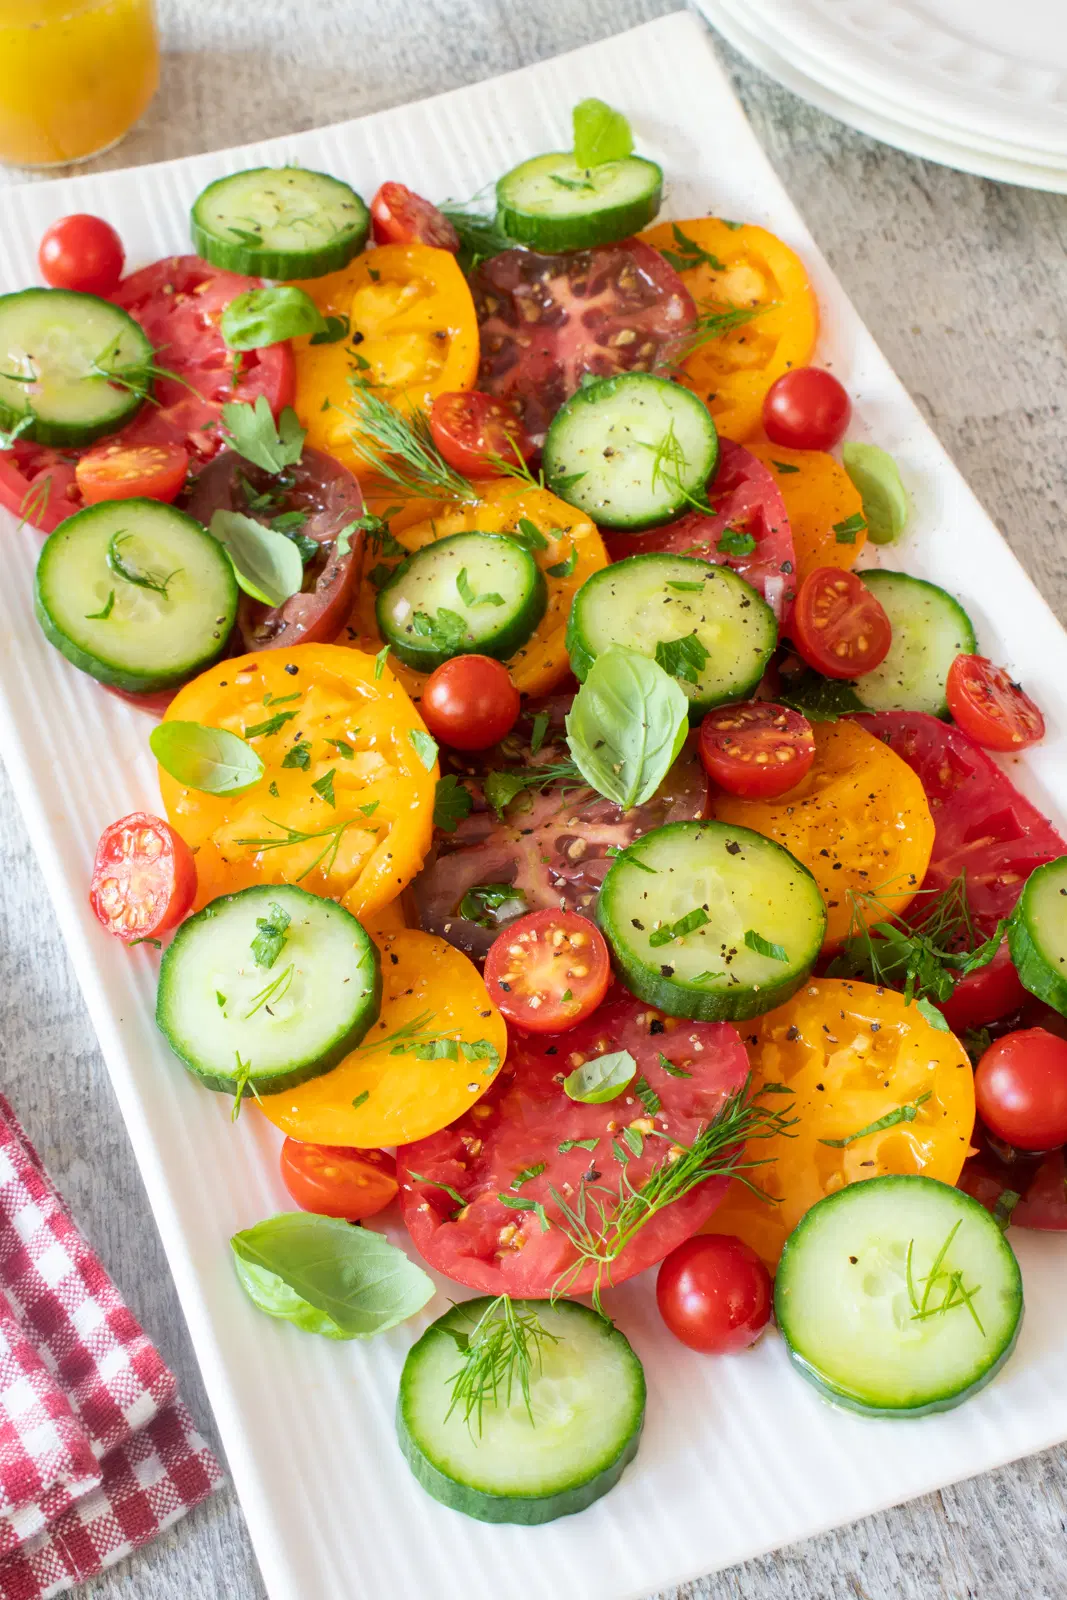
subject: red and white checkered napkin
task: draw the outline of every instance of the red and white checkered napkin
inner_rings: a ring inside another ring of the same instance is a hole
[[[216,1489],[222,1472],[176,1395],[176,1382],[78,1230],[6,1100],[0,1094],[0,1600],[45,1600],[107,1567],[144,1544]]]

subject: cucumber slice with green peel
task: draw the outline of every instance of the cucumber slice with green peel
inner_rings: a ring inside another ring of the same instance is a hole
[[[380,635],[406,665],[427,673],[455,655],[478,652],[505,661],[525,644],[539,625],[547,607],[547,585],[532,555],[515,540],[504,535],[471,532],[452,535],[422,547],[400,564],[380,591],[375,606]]]
[[[944,719],[949,715],[945,689],[949,669],[957,654],[977,652],[977,642],[972,622],[959,602],[939,586],[904,573],[875,568],[859,574],[886,611],[893,630],[889,653],[877,669],[852,680],[852,687],[865,708],[872,711],[921,711]]]
[[[484,1316],[483,1330],[494,1331],[493,1315],[503,1316],[498,1303],[484,1297],[456,1305],[427,1330],[409,1352],[401,1375],[396,1422],[401,1449],[421,1486],[444,1505],[484,1522],[538,1525],[583,1510],[614,1487],[637,1450],[645,1412],[646,1388],[642,1366],[621,1330],[574,1300],[512,1302],[516,1319],[535,1318],[544,1335],[530,1338],[529,1413],[519,1381],[501,1385],[467,1421],[463,1401],[453,1407],[454,1381]]]
[[[1009,951],[1020,980],[1027,990],[1067,1017],[1067,856],[1034,868],[1027,880],[1010,920],[1008,930]]]
[[[609,942],[618,974],[631,993],[673,1016],[705,1021],[747,1019],[783,1004],[804,982],[818,957],[826,930],[826,908],[810,871],[780,845],[748,829],[717,822],[679,822],[650,831],[620,853],[607,870],[597,907],[597,920]]]
[[[578,167],[571,152],[556,152],[529,159],[505,174],[497,183],[497,224],[509,238],[534,249],[550,253],[587,248],[628,238],[650,224],[660,209],[664,173],[656,163],[633,155],[589,168]]]
[[[700,399],[682,386],[647,373],[632,372],[585,384],[561,407],[548,430],[542,459],[548,488],[605,528],[644,529],[671,520],[695,502],[699,505],[718,461],[718,437],[712,417]]]
[[[690,557],[655,552],[623,558],[589,577],[575,596],[568,623],[566,642],[573,672],[583,682],[595,658],[614,645],[623,645],[658,661],[678,682],[691,701],[691,716],[699,717],[712,707],[749,696],[761,679],[777,643],[777,627],[773,612],[756,590],[733,570]]]
[[[135,414],[152,387],[153,347],[140,326],[124,310],[97,296],[68,290],[35,288],[0,297],[0,428],[44,445],[85,445],[102,435],[116,431]]]
[[[234,272],[273,279],[313,278],[341,269],[364,248],[370,228],[369,208],[348,184],[321,172],[290,167],[246,170],[215,181],[201,192],[191,210],[191,235],[196,254],[213,265]]]
[[[170,505],[148,499],[129,499],[92,505],[64,521],[43,545],[35,576],[35,612],[46,637],[75,666],[105,684],[128,692],[152,692],[183,684],[222,655],[235,619],[239,593],[232,565],[222,546],[197,521]]]
[[[829,1401],[873,1417],[914,1417],[955,1407],[991,1380],[1011,1354],[1022,1322],[1023,1294],[1019,1265],[997,1222],[984,1207],[961,1190],[925,1176],[881,1176],[855,1183],[815,1203],[787,1240],[775,1282],[775,1317],[794,1365]]]
[[[155,1020],[176,1055],[203,1084],[222,1093],[274,1094],[329,1071],[356,1047],[379,1016],[381,1001],[380,960],[376,946],[356,919],[340,905],[288,884],[259,885],[216,899],[182,924],[162,958]],[[261,947],[265,925],[279,931],[273,950]]]

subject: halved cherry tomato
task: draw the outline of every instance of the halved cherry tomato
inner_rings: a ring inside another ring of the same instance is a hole
[[[796,449],[828,451],[843,437],[851,415],[851,402],[847,392],[837,379],[826,370],[814,367],[797,367],[785,373],[774,382],[763,399],[763,428],[772,443]]]
[[[497,743],[510,732],[520,714],[521,698],[504,665],[495,659],[479,655],[456,656],[435,669],[424,685],[420,709],[429,730],[439,742],[461,751],[484,750]]]
[[[841,463],[829,453],[818,451],[793,451],[757,438],[747,442],[746,448],[770,469],[785,505],[795,552],[797,585],[817,568],[829,566],[852,569],[867,539],[866,527],[860,527],[855,519],[862,518],[862,499]],[[845,522],[858,529],[853,542],[839,542],[835,528]]]
[[[664,1323],[680,1342],[702,1353],[732,1353],[746,1348],[756,1341],[771,1316],[772,1282],[766,1266],[752,1248],[734,1235],[702,1234],[686,1240],[668,1255],[659,1268],[656,1285],[657,1305]]]
[[[80,458],[75,469],[76,482],[86,504],[90,505],[105,501],[144,497],[170,503],[175,499],[185,482],[189,460],[188,452],[178,444],[151,444],[131,445],[113,441],[97,447]]]
[[[546,910],[527,914],[513,922],[496,939],[485,961],[485,979],[489,995],[508,1021],[527,1031],[539,1033],[562,1032],[577,1025],[594,1012],[605,996],[610,978],[610,959],[606,941],[594,923],[572,911]]]
[[[1017,1149],[1042,1152],[1067,1143],[1067,1041],[1042,1028],[1038,1027],[1014,1031],[995,1041],[982,1055],[975,1072],[976,1110],[991,1133]]]
[[[38,254],[39,267],[49,286],[104,296],[110,295],[119,283],[125,260],[123,245],[117,232],[109,223],[91,214],[74,214],[57,220],[43,235]]]
[[[830,678],[851,679],[877,667],[887,656],[893,635],[889,618],[877,598],[855,574],[832,567],[821,567],[808,575],[797,594],[790,626],[796,647],[807,664]]]
[[[707,713],[701,724],[699,746],[701,760],[710,777],[727,793],[748,798],[772,798],[785,794],[805,777],[815,758],[815,743],[811,723],[797,711],[769,702],[754,702],[745,704],[720,706]]]
[[[448,463],[462,474],[475,477],[500,476],[500,462],[519,464],[532,458],[535,447],[514,412],[503,402],[477,390],[441,394],[435,397],[430,415],[430,429],[435,445]]]
[[[189,910],[196,893],[197,875],[193,854],[188,845],[166,821],[145,812],[135,812],[107,826],[98,843],[90,886],[90,904],[101,926],[127,943],[156,935],[177,925]]]
[[[1040,741],[1045,733],[1044,717],[1038,706],[1006,672],[987,658],[977,655],[959,654],[951,664],[946,683],[946,698],[953,718],[966,734],[982,747],[1003,752],[1019,751]]]
[[[355,1222],[378,1213],[390,1204],[398,1192],[395,1157],[381,1150],[368,1149],[355,1152],[349,1148],[300,1142],[287,1136],[282,1147],[280,1162],[283,1181],[296,1204],[306,1211]]]
[[[378,245],[417,243],[454,252],[459,251],[460,239],[453,224],[436,206],[399,182],[388,181],[379,188],[370,205],[374,239]]]

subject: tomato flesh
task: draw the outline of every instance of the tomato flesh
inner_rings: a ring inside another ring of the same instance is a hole
[[[946,684],[946,696],[953,719],[978,745],[1001,752],[1019,751],[1041,741],[1045,732],[1045,721],[1040,709],[1003,668],[982,656],[961,654],[951,663]]]
[[[76,482],[85,504],[90,505],[105,501],[145,497],[169,503],[175,499],[185,483],[189,459],[187,451],[178,444],[125,445],[121,443],[108,443],[96,448],[80,458],[75,469]]]
[[[455,227],[436,206],[399,182],[389,181],[381,186],[373,198],[370,208],[374,240],[379,245],[417,243],[458,253],[460,242]]]
[[[875,596],[856,574],[833,567],[821,567],[810,573],[799,587],[790,627],[797,649],[807,664],[826,676],[838,679],[852,679],[874,669],[884,660],[890,648],[892,631],[888,616]]]
[[[441,455],[460,474],[477,477],[500,476],[500,462],[519,466],[533,457],[534,446],[515,414],[503,402],[477,390],[442,393],[434,398],[429,421],[432,438]]]
[[[461,655],[443,663],[427,679],[420,703],[420,710],[430,732],[439,742],[461,751],[484,751],[501,740],[511,731],[519,715],[522,700],[505,666],[499,661],[480,655]]]
[[[705,715],[700,730],[699,753],[708,776],[728,793],[746,798],[774,798],[787,792],[804,778],[816,758],[813,727],[801,713],[769,701],[717,707]]]
[[[1039,1027],[1015,1031],[995,1041],[984,1053],[976,1068],[975,1084],[977,1111],[991,1133],[1015,1148],[1028,1151],[1045,1151],[1067,1143],[1067,1041]]]
[[[508,1022],[531,1032],[554,1033],[576,1027],[596,1010],[606,994],[610,977],[610,956],[604,936],[592,921],[572,911],[546,910],[523,915],[498,935],[487,956],[484,976],[490,996]]]
[[[43,234],[38,254],[38,262],[42,274],[49,286],[104,296],[110,295],[117,286],[121,277],[125,258],[120,236],[109,223],[91,214],[73,214],[57,221]]]
[[[851,417],[851,402],[847,392],[837,379],[823,368],[799,367],[781,375],[768,390],[763,402],[763,425],[768,438],[775,444],[795,449],[828,451],[842,439]]]
[[[657,1274],[656,1295],[661,1318],[673,1335],[690,1348],[705,1353],[731,1353],[748,1347],[756,1340],[769,1321],[772,1301],[772,1280],[767,1268],[753,1249],[734,1235],[702,1235],[691,1237],[667,1256]]]
[[[295,1203],[306,1211],[355,1222],[378,1213],[391,1204],[398,1191],[395,1159],[385,1151],[373,1149],[355,1151],[344,1147],[305,1143],[286,1136],[281,1153],[280,1162],[282,1178]]]
[[[193,853],[183,839],[164,820],[144,812],[135,812],[108,826],[98,842],[90,888],[90,904],[102,927],[125,942],[155,936],[177,925],[189,910],[196,894],[197,878]]]

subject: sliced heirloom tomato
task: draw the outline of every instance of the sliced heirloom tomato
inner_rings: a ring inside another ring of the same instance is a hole
[[[788,627],[803,661],[824,675],[835,679],[854,679],[882,664],[892,643],[892,626],[879,600],[855,573],[824,566],[809,573],[800,586]]]
[[[1046,732],[1044,718],[1039,708],[1006,671],[982,656],[961,654],[951,663],[946,684],[946,696],[952,717],[968,736],[982,747],[1006,753],[1020,751],[1040,741]]]
[[[774,799],[794,788],[809,771],[816,755],[812,725],[797,711],[766,701],[718,707],[707,713],[700,727],[699,746],[701,760],[710,778],[726,793],[744,798]]]
[[[704,217],[676,223],[659,223],[640,238],[678,264],[683,282],[704,316],[735,310],[756,312],[752,319],[705,340],[682,361],[681,380],[705,400],[722,435],[742,442],[759,429],[764,397],[773,382],[792,367],[804,365],[812,356],[818,331],[818,307],[805,268],[794,252],[780,239],[761,227]]]
[[[354,1152],[343,1147],[300,1142],[287,1137],[283,1145],[280,1160],[282,1179],[296,1204],[308,1212],[356,1221],[376,1214],[391,1204],[398,1191],[394,1157],[384,1151],[371,1149]]]
[[[682,349],[697,317],[692,298],[679,276],[657,252],[637,238],[586,250],[550,255],[524,249],[507,250],[482,263],[470,278],[480,333],[479,388],[509,404],[538,448],[559,407],[576,391],[586,373],[600,378],[630,371],[651,371],[670,366]]]
[[[595,1011],[607,993],[611,972],[608,946],[597,925],[573,911],[550,909],[523,915],[498,935],[485,960],[485,979],[490,995],[508,1022],[530,1033],[560,1033],[577,1025]]]
[[[432,1135],[468,1111],[493,1083],[508,1049],[507,1029],[473,963],[442,940],[416,930],[374,934],[381,951],[383,995],[380,1016],[358,1048],[329,1072],[294,1089],[261,1098],[263,1114],[292,1139],[359,1148],[408,1143]]]
[[[182,837],[163,820],[145,812],[135,812],[106,827],[99,841],[94,861],[89,898],[94,913],[102,926],[127,944],[155,936],[176,926],[190,909],[196,893],[197,875],[193,853]]]
[[[959,1186],[1006,1224],[1039,1231],[1067,1232],[1067,1162],[1063,1148],[1032,1156],[1022,1152],[1007,1153],[993,1146],[979,1123],[973,1139],[978,1151],[968,1159],[959,1180]]]
[[[442,456],[460,474],[470,477],[499,477],[502,463],[519,466],[533,457],[534,446],[513,411],[501,401],[478,390],[436,395],[429,419],[432,439]]]
[[[169,503],[175,500],[185,483],[190,454],[179,444],[150,444],[132,445],[108,441],[82,455],[75,468],[76,485],[86,506],[112,500],[145,497]]]
[[[574,1204],[587,1185],[597,1203],[588,1210],[594,1233],[607,1232],[628,1187],[639,1190],[653,1172],[677,1159],[671,1148],[687,1149],[745,1083],[748,1061],[735,1029],[730,1024],[691,1024],[667,1018],[616,988],[597,1012],[555,1044],[548,1036],[511,1035],[507,1061],[495,1086],[465,1116],[433,1137],[397,1150],[402,1215],[416,1247],[432,1268],[485,1293],[545,1299],[557,1288],[570,1295],[612,1286],[658,1262],[706,1221],[726,1190],[727,1178],[713,1175],[670,1204],[649,1210],[625,1247],[603,1268],[579,1261],[557,1195]],[[561,1080],[585,1060],[620,1049],[631,1053],[647,1093],[642,1101],[627,1091],[606,1104],[577,1103],[565,1094]]]
[[[745,1175],[772,1201],[762,1200],[736,1180],[707,1230],[741,1237],[773,1270],[788,1235],[814,1203],[853,1182],[890,1173],[919,1173],[954,1185],[967,1157],[975,1112],[973,1075],[965,1052],[953,1034],[936,1029],[897,992],[864,983],[820,978],[807,983],[786,1005],[742,1026],[756,1087],[775,1083],[789,1092],[775,1096],[774,1105],[793,1125],[770,1138],[751,1142],[747,1160],[769,1162]]]
[[[222,728],[248,739],[265,766],[259,782],[237,795],[220,796],[185,787],[160,769],[160,786],[169,820],[196,853],[199,886],[196,909],[218,896],[257,884],[286,882],[337,900],[356,916],[369,915],[394,900],[420,867],[431,841],[437,764],[420,745],[426,734],[420,717],[387,666],[358,651],[327,645],[300,645],[288,650],[268,650],[223,661],[180,690],[164,718]]]
[[[647,535],[616,535],[606,542],[612,561],[649,550],[689,555],[732,567],[762,593],[781,621],[794,597],[796,559],[787,511],[770,470],[743,446],[721,438],[718,466],[707,491],[712,515],[695,510]]]
[[[747,441],[747,448],[770,468],[787,510],[795,551],[797,584],[801,583],[815,568],[830,566],[851,570],[868,539],[861,496],[842,465],[831,455],[818,451],[801,451],[773,445],[761,437]]]
[[[306,565],[302,590],[275,609],[242,594],[238,613],[238,627],[246,650],[287,649],[297,644],[330,643],[345,626],[351,606],[361,554],[362,531],[350,532],[348,553],[338,553],[339,534],[363,513],[363,504],[358,482],[344,466],[306,445],[300,461],[279,475],[270,474],[232,451],[226,451],[205,467],[183,500],[183,508],[208,528],[216,510],[239,512],[270,527],[279,517],[305,540],[313,540],[319,550]]]

